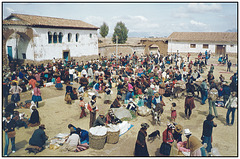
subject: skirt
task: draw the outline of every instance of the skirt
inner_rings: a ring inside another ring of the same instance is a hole
[[[58,89],[61,89],[63,87],[62,83],[56,83],[55,87]]]
[[[41,96],[37,96],[33,95],[32,97],[32,101],[37,102],[42,101],[42,97]]]
[[[176,119],[177,115],[176,110],[172,110],[171,113],[171,119]]]
[[[19,94],[13,94],[11,97],[11,101],[15,102],[15,103],[19,101],[20,101],[20,97]]]
[[[170,145],[164,142],[162,142],[160,149],[160,153],[163,155],[169,156],[170,155],[171,147]]]

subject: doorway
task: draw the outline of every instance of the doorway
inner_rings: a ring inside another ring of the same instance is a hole
[[[8,56],[9,62],[13,60],[12,50],[12,46],[7,46],[8,54]]]
[[[69,61],[70,57],[70,55],[69,51],[63,51],[63,59],[67,61]]]
[[[216,54],[219,55],[225,55],[226,51],[226,45],[216,45]]]

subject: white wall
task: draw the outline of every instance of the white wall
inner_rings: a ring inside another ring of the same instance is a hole
[[[194,53],[205,52],[207,50],[211,50],[212,53],[215,53],[216,45],[226,45],[226,53],[237,53],[237,46],[236,42],[234,43],[223,43],[215,42],[217,43],[207,42],[188,42],[172,41],[168,41],[168,53],[176,53],[178,49],[180,53],[187,53],[189,52]],[[208,49],[204,48],[203,49],[203,44],[209,44]],[[190,48],[190,44],[196,44],[196,48]],[[232,44],[234,44],[234,46],[232,47],[229,46]]]
[[[95,30],[84,30],[70,29],[40,28],[34,28],[34,30],[37,34],[37,36],[33,39],[34,41],[33,52],[36,58],[31,60],[38,60],[36,61],[51,59],[54,57],[57,58],[63,58],[63,51],[65,50],[69,50],[70,52],[70,57],[78,57],[84,55],[94,55],[94,54],[98,55],[98,44],[97,31]],[[60,31],[63,35],[62,39],[62,43],[48,43],[48,34],[49,30],[53,35],[55,31],[59,36]],[[72,34],[71,42],[68,42],[68,33]],[[77,32],[79,35],[79,39],[77,43],[76,41],[76,36]],[[90,34],[92,34],[92,38],[90,38]]]

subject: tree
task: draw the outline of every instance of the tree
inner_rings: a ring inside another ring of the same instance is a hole
[[[108,35],[109,29],[108,25],[104,22],[102,26],[100,28],[100,35],[104,38]]]
[[[121,44],[125,43],[127,41],[128,35],[128,30],[124,23],[120,21],[120,22],[117,23],[114,29],[114,33],[112,39],[113,43],[116,43],[116,36],[118,36],[118,43]]]

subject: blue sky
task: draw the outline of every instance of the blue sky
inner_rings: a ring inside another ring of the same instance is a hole
[[[128,37],[147,37],[151,36],[158,37],[163,37],[168,36],[173,32],[224,32],[230,30],[237,30],[237,3],[163,3],[146,3],[142,2],[128,3],[89,3],[50,3],[44,2],[46,3],[3,3],[3,19],[13,13],[34,15],[54,17],[69,19],[81,20],[99,27],[105,22],[106,22],[109,27],[109,36],[113,35],[114,28],[117,22],[122,21],[129,30]]]

